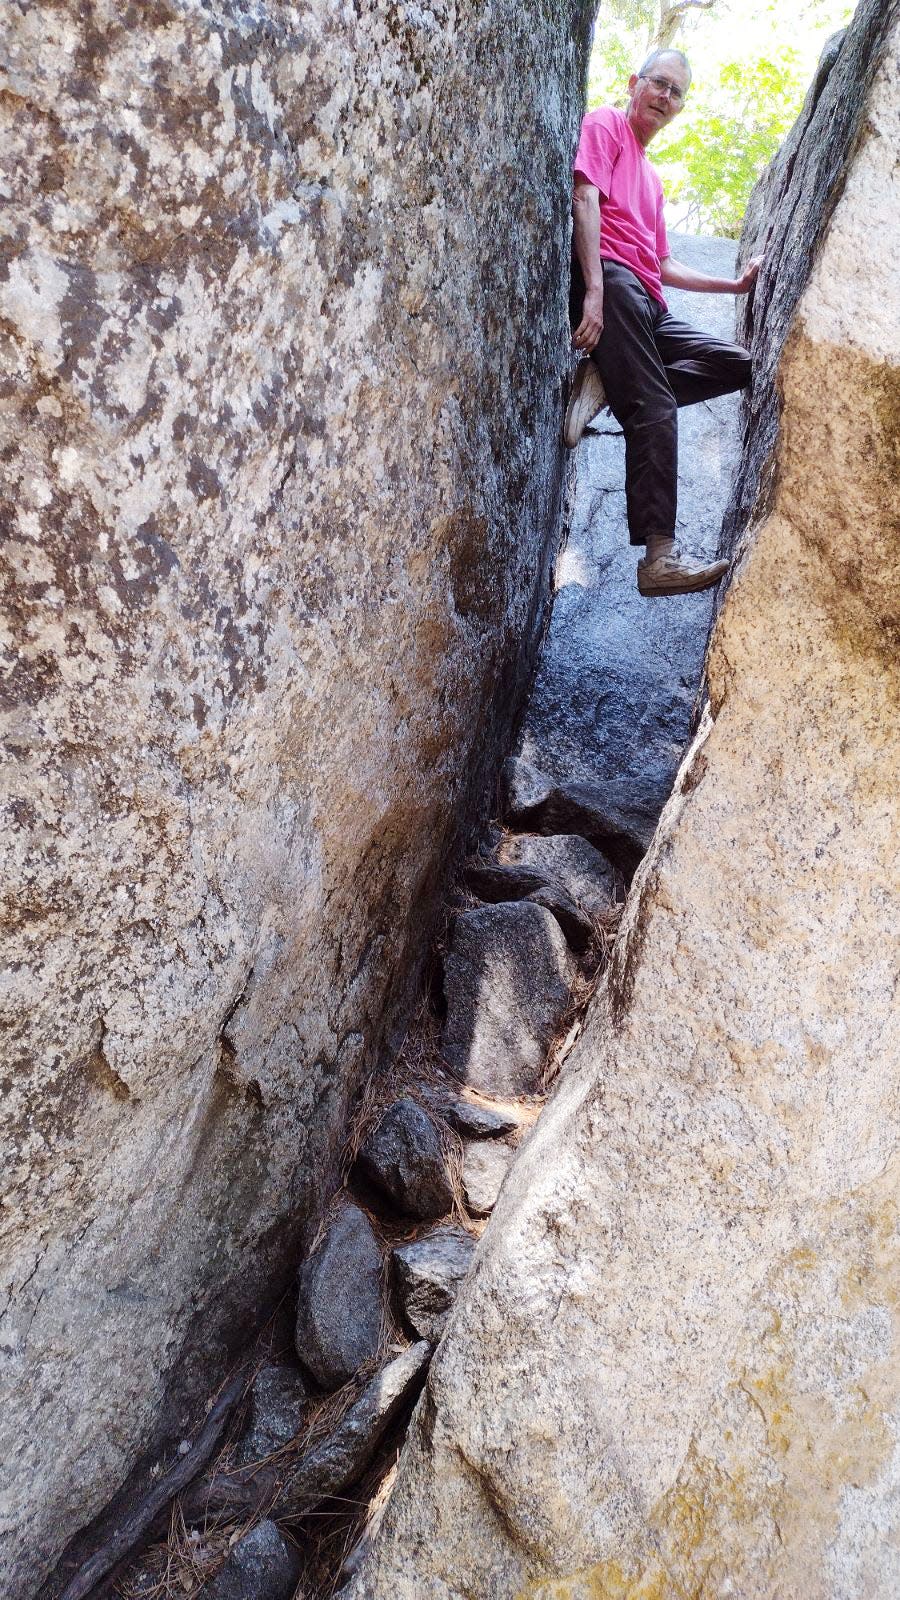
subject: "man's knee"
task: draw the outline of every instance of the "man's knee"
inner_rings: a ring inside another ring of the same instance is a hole
[[[739,388],[747,387],[752,382],[753,360],[749,351],[742,347],[735,345],[735,368]]]
[[[622,430],[626,445],[639,449],[670,448],[672,440],[677,440],[677,406],[673,396],[669,401],[657,396],[640,397],[623,406],[617,406],[608,394],[608,399],[612,413]]]
[[[630,411],[629,424],[633,427],[643,426],[663,429],[673,427],[677,428],[677,402],[671,391],[665,392],[658,385],[636,396]]]

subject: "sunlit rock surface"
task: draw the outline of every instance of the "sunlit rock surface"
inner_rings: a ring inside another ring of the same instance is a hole
[[[4,958],[3,1361],[0,1590],[10,1600],[29,1594],[68,1536],[101,1506],[152,1437],[176,1360],[181,1397],[167,1415],[187,1432],[225,1356],[222,1338],[281,1285],[321,1193],[352,1085],[389,1015],[389,974],[407,972],[411,934],[428,923],[438,865],[497,757],[536,631],[558,524],[570,170],[590,7],[484,0],[420,5],[164,0],[150,7],[32,2],[3,8],[2,479],[7,531],[4,636],[14,663],[6,731],[8,951]]]
[[[900,385],[896,339],[900,120],[896,12],[864,6],[807,128],[814,155],[800,153],[769,248],[774,252],[754,318],[762,377],[768,368],[765,293],[788,302],[786,234],[834,199],[827,186],[807,189],[827,137],[842,137],[853,161],[792,318],[776,373],[784,405],[774,461],[757,460],[757,508],[715,630],[708,665],[710,707],[634,889],[607,988],[598,996],[558,1091],[511,1171],[423,1397],[381,1535],[352,1593],[353,1600],[670,1600],[690,1594],[700,1600],[880,1600],[900,1592],[900,1265],[898,1245],[898,1076],[898,622],[900,618],[896,470]]]

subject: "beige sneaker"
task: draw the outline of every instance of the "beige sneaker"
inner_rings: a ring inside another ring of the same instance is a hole
[[[674,595],[701,591],[716,585],[728,570],[729,562],[721,560],[705,565],[694,565],[683,560],[677,551],[671,556],[664,556],[651,563],[644,559],[639,560],[637,567],[638,590],[642,596]]]
[[[564,422],[564,441],[567,448],[572,449],[577,446],[588,424],[606,405],[606,398],[602,382],[594,362],[588,357],[579,362],[573,380]]]

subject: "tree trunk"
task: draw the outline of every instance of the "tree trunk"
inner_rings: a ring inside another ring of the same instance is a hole
[[[701,10],[710,10],[717,4],[717,0],[660,0],[659,19],[656,31],[649,43],[649,50],[673,48],[685,16],[691,12]]]

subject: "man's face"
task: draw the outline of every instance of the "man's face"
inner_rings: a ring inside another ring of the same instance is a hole
[[[688,70],[678,56],[662,54],[644,77],[633,74],[629,81],[630,100],[628,118],[637,138],[645,145],[682,110],[690,79]],[[681,92],[680,96],[667,87],[659,87],[662,82]]]

